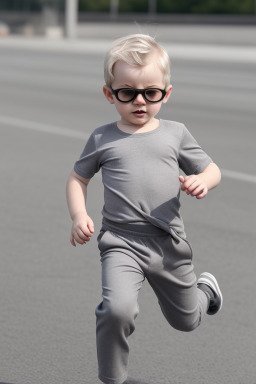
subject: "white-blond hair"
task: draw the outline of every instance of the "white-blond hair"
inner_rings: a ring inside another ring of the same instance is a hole
[[[106,85],[110,87],[114,78],[113,72],[114,66],[117,61],[122,61],[133,66],[145,66],[148,62],[153,53],[159,63],[159,66],[163,73],[164,84],[166,89],[170,84],[170,59],[165,49],[156,42],[154,38],[148,35],[140,34],[133,34],[118,39],[113,42],[105,57],[104,68],[104,76]]]

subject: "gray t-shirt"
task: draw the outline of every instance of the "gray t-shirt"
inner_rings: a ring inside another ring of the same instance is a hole
[[[76,173],[85,178],[91,178],[101,169],[104,188],[104,205],[102,213],[104,218],[116,223],[133,224],[141,224],[150,223],[170,233],[174,230],[181,236],[185,237],[183,222],[180,213],[180,204],[179,199],[180,195],[179,168],[187,175],[201,173],[213,160],[204,152],[183,124],[171,121],[160,120],[158,128],[152,131],[142,133],[130,134],[122,132],[115,123],[108,124],[98,128],[92,133],[79,159],[75,164],[74,169]]]

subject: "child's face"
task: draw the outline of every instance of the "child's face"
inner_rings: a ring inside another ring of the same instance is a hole
[[[172,86],[168,87],[167,92],[163,100],[153,103],[146,101],[142,95],[139,93],[135,99],[127,103],[120,102],[112,93],[110,89],[106,86],[104,86],[103,90],[106,97],[111,104],[114,104],[121,117],[121,124],[126,127],[147,128],[157,121],[154,118],[160,110],[162,103],[166,103],[171,93]],[[134,88],[139,89],[154,88],[165,89],[163,74],[157,63],[157,59],[152,58],[151,62],[144,66],[132,66],[122,61],[118,61],[115,65],[113,70],[114,78],[112,85],[112,89],[115,90],[121,88]]]

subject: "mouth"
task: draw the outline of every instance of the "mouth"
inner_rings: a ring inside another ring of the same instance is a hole
[[[146,112],[142,110],[137,110],[132,113],[138,116],[144,116]]]

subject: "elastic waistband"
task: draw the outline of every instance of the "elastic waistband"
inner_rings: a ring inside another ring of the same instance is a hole
[[[114,232],[127,234],[128,233],[129,233],[135,236],[137,235],[150,236],[154,235],[159,236],[164,236],[168,235],[168,232],[149,223],[133,224],[135,223],[119,223],[113,222],[105,218],[103,218],[103,229],[109,230]]]

